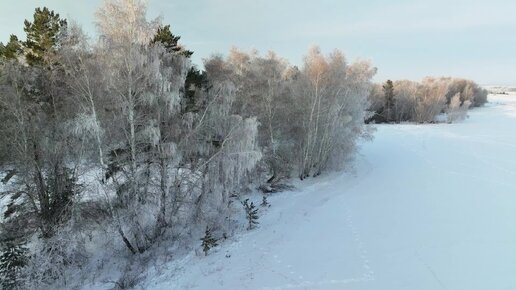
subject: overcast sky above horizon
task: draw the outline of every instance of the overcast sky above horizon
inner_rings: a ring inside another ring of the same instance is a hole
[[[418,80],[425,76],[455,76],[469,78],[485,85],[516,85],[516,16],[516,1],[510,0],[367,0],[361,1],[347,0],[197,0],[148,0],[148,18],[163,17],[164,24],[171,24],[173,33],[182,37],[181,42],[189,49],[194,50],[193,62],[201,66],[203,59],[214,53],[226,53],[233,46],[243,49],[256,49],[263,53],[272,49],[295,65],[301,63],[303,55],[311,45],[318,44],[325,53],[339,47],[351,61],[358,58],[371,60],[378,69],[376,80],[395,79],[407,79]],[[23,26],[24,19],[31,19],[35,7],[47,6],[66,18],[76,20],[93,38],[95,34],[94,13],[103,0],[19,0],[2,6],[0,13],[0,41],[5,42],[12,32],[24,39]]]

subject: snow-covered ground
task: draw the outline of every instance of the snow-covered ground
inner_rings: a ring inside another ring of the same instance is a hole
[[[516,95],[491,96],[486,107],[471,110],[469,119],[459,124],[413,125],[379,125],[374,142],[363,144],[354,174],[335,174],[301,184],[298,191],[277,194],[270,198],[273,207],[263,209],[259,228],[225,242],[206,257],[193,254],[175,262],[155,266],[141,287],[145,289],[360,289],[417,289],[480,290],[491,289],[516,289]]]

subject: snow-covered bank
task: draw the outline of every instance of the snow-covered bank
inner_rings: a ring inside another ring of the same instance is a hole
[[[486,107],[472,110],[469,119],[460,124],[414,125],[379,125],[375,140],[364,145],[358,161],[356,175],[336,174],[302,187],[302,191],[279,194],[269,199],[273,206],[262,215],[260,227],[239,237],[233,242],[226,242],[207,257],[191,255],[181,261],[157,266],[151,270],[141,288],[150,289],[450,289],[510,289],[516,285],[516,187],[516,96],[491,96]]]

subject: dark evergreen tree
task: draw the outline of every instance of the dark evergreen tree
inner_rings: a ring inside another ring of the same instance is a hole
[[[188,58],[193,54],[193,51],[188,50],[179,44],[180,36],[173,35],[170,29],[170,25],[166,25],[158,28],[157,32],[152,41],[152,43],[160,42],[164,45],[167,50],[180,54]]]
[[[18,105],[22,108],[23,118],[23,127],[11,116],[12,123],[5,127],[10,128],[6,136],[17,136],[19,130],[27,136],[27,146],[23,156],[17,157],[14,170],[24,177],[16,179],[20,186],[28,188],[27,194],[31,197],[25,200],[23,205],[8,208],[9,213],[18,218],[37,216],[35,220],[38,224],[43,236],[47,238],[52,236],[56,225],[67,218],[72,201],[73,194],[77,192],[76,172],[69,168],[70,160],[66,159],[75,153],[62,148],[69,148],[76,140],[72,138],[63,125],[68,122],[73,111],[74,105],[69,97],[69,88],[65,83],[65,73],[63,67],[56,62],[55,52],[59,49],[60,41],[66,27],[66,20],[60,18],[59,14],[46,8],[37,8],[34,13],[32,21],[25,20],[26,41],[20,42],[14,35],[3,51],[3,57],[16,58],[16,54],[20,53],[25,56],[26,64],[22,61],[5,67],[5,75],[2,79],[2,85],[16,89],[22,96]],[[8,146],[17,146],[16,142]]]
[[[26,60],[29,65],[40,65],[46,62],[45,58],[58,46],[60,38],[67,25],[67,21],[60,18],[59,14],[58,14],[45,7],[43,8],[36,8],[35,11],[32,22],[25,20],[24,29],[27,35],[26,41],[24,43],[26,50]]]
[[[64,166],[58,166],[53,167],[47,178],[46,183],[48,190],[48,210],[42,210],[41,213],[42,217],[48,222],[48,226],[46,228],[47,235],[52,235],[53,227],[55,224],[59,224],[70,217],[70,209],[74,195],[78,192],[80,186],[77,182],[77,180],[72,171]]]
[[[201,238],[202,243],[201,245],[203,248],[203,252],[207,255],[209,250],[214,247],[218,246],[217,239],[216,239],[212,236],[211,227],[210,229],[207,225],[205,232],[205,234],[203,238]]]
[[[254,229],[257,224],[259,224],[258,219],[259,218],[258,214],[258,210],[255,206],[253,202],[249,203],[249,199],[247,199],[242,202],[242,204],[244,207],[246,215],[246,219],[248,220],[248,225],[247,229],[249,230]]]
[[[22,52],[22,47],[20,41],[19,41],[17,36],[12,34],[9,41],[6,45],[4,45],[0,43],[0,60],[1,58],[10,59],[16,59]]]
[[[385,99],[384,116],[387,122],[391,122],[393,120],[394,100],[394,86],[392,81],[391,80],[387,80],[385,84],[383,86],[384,95]]]
[[[194,67],[192,67],[188,72],[186,77],[185,84],[185,92],[183,101],[182,105],[182,109],[184,113],[189,112],[198,112],[205,104],[203,104],[198,96],[201,90],[206,90],[208,85],[208,79],[206,73],[203,71],[201,71]]]
[[[0,273],[1,283],[2,289],[18,289],[20,282],[20,272],[22,268],[26,265],[28,258],[28,251],[22,242],[11,239],[2,242],[0,256]]]

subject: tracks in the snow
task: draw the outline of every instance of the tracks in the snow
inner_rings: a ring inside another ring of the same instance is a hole
[[[352,215],[348,207],[344,206],[344,223],[347,230],[351,235],[355,248],[359,253],[360,260],[363,273],[360,276],[341,279],[327,279],[315,281],[306,279],[303,275],[297,272],[295,265],[287,264],[283,263],[280,255],[274,255],[273,258],[278,266],[277,270],[271,270],[276,274],[283,277],[286,281],[286,283],[282,285],[271,287],[262,287],[262,290],[273,290],[296,289],[315,289],[319,287],[330,286],[343,286],[348,284],[366,282],[375,280],[375,275],[373,270],[371,267],[367,251],[358,230],[354,224]],[[344,264],[347,261],[343,261]]]

